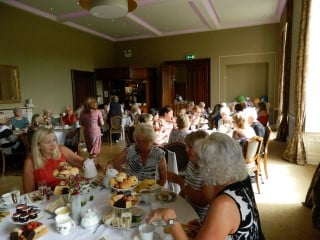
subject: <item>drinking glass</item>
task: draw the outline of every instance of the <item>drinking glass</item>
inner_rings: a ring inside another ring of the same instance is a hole
[[[16,204],[20,202],[20,189],[17,187],[13,187],[11,190],[11,195],[13,203]]]
[[[122,239],[129,239],[127,238],[128,230],[131,227],[132,223],[132,214],[130,209],[123,209],[121,213],[120,223],[122,228],[124,228],[125,232],[124,233],[124,238]]]
[[[46,199],[47,191],[47,185],[46,181],[39,181],[38,184],[38,189],[42,197],[42,200],[45,200]]]

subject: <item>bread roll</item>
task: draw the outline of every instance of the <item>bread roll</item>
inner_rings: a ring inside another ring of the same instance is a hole
[[[69,171],[71,175],[75,175],[74,176],[78,174],[79,174],[79,169],[76,167],[72,167]]]
[[[109,186],[113,188],[114,188],[117,183],[116,179],[112,178],[109,180]]]
[[[128,179],[126,180],[121,183],[120,184],[120,189],[126,189],[131,188],[132,184],[131,180]]]
[[[131,182],[133,187],[134,186],[138,184],[138,180],[137,176],[131,176],[128,178]]]

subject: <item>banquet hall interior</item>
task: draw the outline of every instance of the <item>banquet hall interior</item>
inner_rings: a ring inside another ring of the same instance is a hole
[[[215,19],[195,24],[191,23],[193,30],[177,30],[178,34],[173,34],[174,30],[163,26],[163,32],[148,24],[143,25],[147,30],[140,34],[147,37],[139,37],[138,30],[128,33],[114,33],[109,35],[100,32],[92,26],[81,26],[81,19],[76,24],[68,22],[76,15],[61,14],[57,17],[54,12],[44,14],[39,9],[29,12],[22,9],[29,1],[14,1],[0,0],[0,66],[11,67],[18,71],[14,97],[8,100],[0,100],[0,112],[11,114],[14,107],[21,107],[25,116],[31,119],[32,114],[42,114],[45,109],[50,109],[55,117],[59,117],[66,105],[72,105],[74,109],[80,107],[85,97],[92,95],[96,96],[100,105],[108,104],[112,95],[118,95],[129,101],[140,101],[143,111],[148,111],[152,108],[169,105],[177,112],[183,107],[186,101],[179,102],[180,97],[184,100],[191,98],[197,102],[204,101],[212,109],[217,102],[234,102],[237,96],[266,97],[269,102],[270,122],[273,132],[269,148],[268,165],[269,178],[260,184],[261,194],[255,194],[266,239],[320,239],[320,231],[313,227],[311,209],[305,207],[303,203],[320,159],[319,144],[319,131],[305,133],[304,137],[308,163],[301,165],[283,160],[283,154],[295,131],[296,65],[298,50],[300,18],[304,0],[290,1],[280,0],[274,1],[274,10],[278,11],[276,21],[245,25],[230,24],[221,30]],[[291,58],[287,64],[286,72],[290,72],[286,93],[290,98],[287,108],[288,131],[286,138],[281,141],[276,141],[279,109],[279,93],[282,49],[284,41],[284,29],[286,29],[290,43],[286,53],[290,52]],[[14,187],[22,187],[21,170],[10,169],[0,181],[0,196]],[[104,139],[99,160],[103,164],[113,159],[127,145],[124,141],[112,144]],[[132,27],[139,23],[134,11],[127,16]],[[162,2],[141,0],[140,4],[145,5]],[[182,1],[194,8],[196,0]],[[207,30],[215,24],[215,30]],[[77,16],[85,15],[80,10]],[[227,6],[231,1],[224,1]],[[42,9],[46,7],[39,3]],[[204,70],[199,74],[198,69]],[[133,91],[139,92],[134,96]],[[202,30],[195,30],[198,26]]]

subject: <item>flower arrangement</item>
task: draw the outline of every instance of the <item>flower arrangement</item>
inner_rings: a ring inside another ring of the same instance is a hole
[[[79,174],[78,174],[74,176],[72,175],[70,175],[67,181],[67,182],[69,186],[69,193],[72,195],[76,195],[87,192],[88,190],[89,180],[84,178]]]

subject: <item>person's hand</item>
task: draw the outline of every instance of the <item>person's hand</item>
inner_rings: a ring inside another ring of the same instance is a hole
[[[176,214],[174,210],[169,208],[158,208],[150,213],[148,217],[147,217],[145,221],[148,223],[152,223],[153,221],[162,220],[166,222],[168,222],[169,219],[175,219],[177,218]]]
[[[187,224],[188,228],[188,236],[192,237],[193,239],[196,236],[201,227],[201,223],[200,223],[199,219],[196,219],[192,220]]]
[[[177,183],[175,181],[175,178],[177,174],[176,174],[172,172],[169,172],[168,170],[167,175],[167,180],[173,183]]]
[[[180,176],[172,172],[167,172],[167,177],[168,181],[171,181],[169,182],[180,184],[178,185],[183,186],[184,182],[184,179]]]

